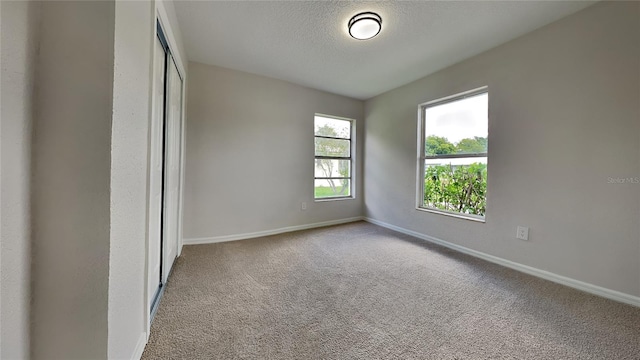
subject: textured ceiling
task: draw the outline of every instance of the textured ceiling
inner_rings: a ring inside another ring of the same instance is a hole
[[[360,99],[366,99],[415,80],[480,53],[591,5],[593,1],[466,1],[361,2],[339,1],[188,1],[174,0],[180,26],[189,60],[253,73],[288,81],[310,87]],[[352,16],[361,11],[375,11],[383,17],[382,33],[370,40],[360,41],[350,38],[345,25]]]

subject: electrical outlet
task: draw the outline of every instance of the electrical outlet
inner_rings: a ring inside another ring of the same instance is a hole
[[[528,240],[529,231],[529,227],[517,226],[517,232],[516,237],[519,239],[524,240]]]
[[[306,210],[307,208],[307,204],[306,202],[302,202],[301,205],[301,210]]]

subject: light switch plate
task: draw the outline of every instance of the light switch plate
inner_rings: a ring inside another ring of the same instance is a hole
[[[517,226],[517,232],[516,237],[519,239],[524,240],[528,240],[529,231],[529,227]]]

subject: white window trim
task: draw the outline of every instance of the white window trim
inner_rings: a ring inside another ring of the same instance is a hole
[[[466,214],[444,210],[432,207],[423,206],[424,192],[424,176],[425,170],[424,165],[426,157],[425,154],[425,139],[424,135],[425,125],[425,109],[431,107],[456,101],[486,93],[488,94],[488,85],[478,88],[419,104],[417,112],[418,116],[417,137],[416,192],[416,210],[431,213],[482,223],[486,223],[486,214],[482,216],[471,214]],[[488,154],[487,152],[487,170],[488,168]],[[467,154],[458,157],[469,156]]]
[[[356,199],[356,133],[356,119],[354,119],[320,113],[314,113],[314,130],[313,134],[314,144],[314,166],[313,171],[314,189],[313,196],[314,202],[326,202],[344,200],[352,200]],[[350,128],[350,191],[350,196],[329,197],[319,198],[315,198],[315,140],[315,118],[316,116],[334,119],[338,120],[349,121],[351,125]]]

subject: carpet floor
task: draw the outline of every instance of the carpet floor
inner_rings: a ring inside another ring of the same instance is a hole
[[[640,359],[640,309],[598,297],[531,276],[364,222],[348,224],[240,241],[204,245],[186,246],[176,264],[151,328],[151,335],[142,359]]]

